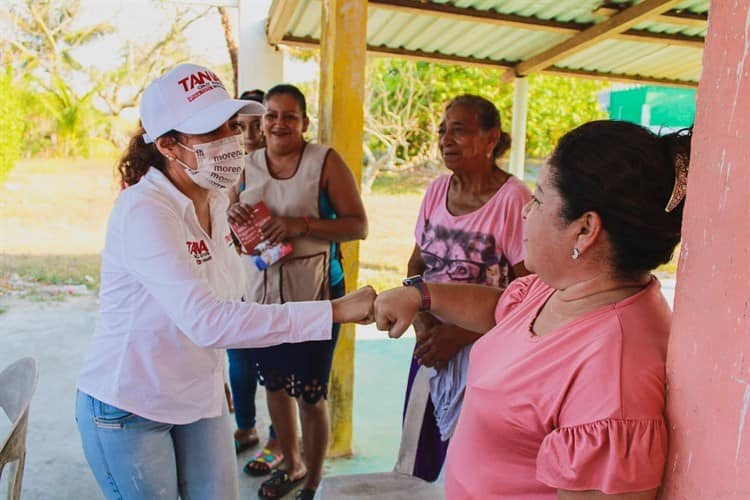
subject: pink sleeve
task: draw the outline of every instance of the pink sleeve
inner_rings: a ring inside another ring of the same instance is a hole
[[[660,485],[667,453],[667,430],[663,419],[644,420],[605,419],[596,422],[570,427],[558,428],[546,436],[537,455],[537,480],[551,487],[564,490],[597,490],[609,494],[620,494],[654,489]]]
[[[502,249],[504,254],[511,265],[515,265],[524,260],[525,256],[523,241],[523,229],[522,210],[531,197],[530,191],[522,181],[515,180],[514,185],[514,189],[509,194],[505,201],[504,213],[505,217],[504,229],[501,235]]]
[[[539,279],[533,274],[514,279],[503,292],[499,299],[495,309],[495,319],[496,323],[505,317],[513,308],[522,303],[527,295],[532,283]]]
[[[439,187],[444,184],[446,176],[441,176],[430,183],[427,188],[423,197],[415,226],[414,232],[415,240],[418,246],[421,242],[424,230],[425,222],[429,217],[433,211],[436,204],[440,202],[440,193],[444,191]]]

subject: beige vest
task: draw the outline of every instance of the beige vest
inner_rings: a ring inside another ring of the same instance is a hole
[[[247,255],[242,257],[246,260],[244,267],[246,286],[244,300],[267,304],[326,299],[330,298],[330,281],[329,274],[331,242],[307,237],[298,237],[289,241],[294,247],[293,252],[265,270],[258,270]],[[293,176],[287,179],[277,179],[270,174],[267,163],[265,147],[246,155],[245,170],[245,190],[240,193],[241,203],[253,204],[262,200],[274,216],[282,216],[319,218],[320,180],[323,166],[330,148],[315,144],[306,144],[297,169]]]

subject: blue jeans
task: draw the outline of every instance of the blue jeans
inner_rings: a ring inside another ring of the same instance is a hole
[[[234,406],[236,424],[239,429],[248,430],[256,426],[256,418],[255,397],[257,389],[257,373],[256,362],[253,350],[249,349],[228,349],[227,353],[229,361],[229,378]]]
[[[219,417],[202,419],[189,424],[177,425],[155,422],[118,408],[78,391],[76,403],[76,417],[85,455],[94,476],[107,499],[178,499],[222,499],[237,500],[239,496],[236,462],[228,413]]]
[[[229,364],[229,379],[234,406],[236,424],[238,429],[247,430],[254,428],[256,424],[256,414],[255,399],[257,388],[257,372],[255,352],[253,349],[227,349]],[[269,438],[275,439],[275,433],[272,424],[269,428]]]

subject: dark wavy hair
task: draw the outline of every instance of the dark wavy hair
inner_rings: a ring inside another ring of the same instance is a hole
[[[584,124],[564,135],[548,160],[552,182],[560,193],[562,200],[561,217],[569,223],[589,211],[597,212],[613,249],[613,267],[618,276],[629,279],[669,262],[680,239],[683,207],[682,203],[670,212],[665,210],[675,183],[677,161],[689,162],[692,128],[665,135],[661,137],[642,127],[629,122],[601,120]]]
[[[120,184],[122,188],[134,185],[144,176],[151,166],[163,172],[166,170],[166,161],[164,157],[157,149],[154,143],[145,143],[143,136],[145,131],[141,123],[138,128],[131,138],[128,145],[117,163],[117,170],[120,176]],[[170,131],[162,135],[177,138],[178,134],[176,131]]]

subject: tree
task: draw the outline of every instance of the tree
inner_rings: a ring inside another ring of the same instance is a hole
[[[406,63],[406,71],[403,64],[387,59],[370,60],[365,101],[365,141],[364,145],[365,163],[362,179],[363,188],[365,192],[369,191],[378,173],[383,170],[397,170],[418,161],[429,159],[432,142],[427,137],[434,126],[430,104],[425,98],[428,89],[416,71]],[[427,130],[423,129],[425,119],[429,120]]]
[[[217,7],[220,16],[224,34],[225,41],[232,68],[232,86],[233,90],[232,95],[237,96],[238,94],[238,57],[239,45],[232,26],[231,17],[227,8],[223,6]]]
[[[597,95],[611,85],[607,81],[537,74],[529,77],[529,89],[527,123],[527,156],[539,158],[547,156],[552,150],[563,134],[575,127],[589,121],[606,118],[607,114],[598,103]]]
[[[363,173],[363,185],[365,190],[369,189],[380,171],[387,170],[404,171],[423,166],[434,167],[441,162],[437,146],[437,128],[446,103],[455,96],[467,93],[479,94],[493,101],[506,119],[509,115],[512,86],[497,84],[501,75],[498,71],[466,66],[458,66],[385,58],[370,60],[368,65],[365,113],[366,122],[365,167]]]
[[[7,24],[10,35],[0,49],[0,62],[11,68],[15,84],[29,90],[34,97],[28,108],[34,112],[34,120],[27,120],[30,151],[44,150],[44,145],[49,146],[51,154],[89,156],[97,143],[110,142],[109,149],[125,144],[127,139],[119,117],[124,110],[135,107],[145,86],[169,67],[189,59],[183,34],[187,28],[207,13],[210,8],[198,9],[187,6],[178,6],[165,0],[155,0],[154,9],[165,17],[164,30],[151,38],[127,42],[113,57],[118,63],[114,69],[104,70],[82,64],[76,57],[78,50],[101,38],[115,33],[115,28],[107,23],[80,24],[80,4],[78,0],[14,0],[8,12]]]
[[[368,90],[365,108],[367,137],[365,147],[366,166],[363,175],[363,184],[367,190],[380,170],[407,170],[418,166],[438,164],[440,160],[437,148],[437,128],[445,106],[452,98],[465,93],[481,95],[494,103],[500,112],[503,128],[509,131],[512,118],[512,103],[513,85],[501,83],[501,72],[494,69],[380,58],[369,62],[367,82]],[[556,143],[565,132],[585,122],[606,117],[606,113],[598,106],[597,93],[609,87],[608,82],[566,77],[531,75],[529,79],[529,106],[527,120],[526,152],[528,157],[543,157],[549,154]]]
[[[168,29],[154,40],[148,41],[128,41],[121,49],[121,65],[114,70],[102,71],[92,67],[88,72],[91,81],[95,83],[95,95],[106,107],[108,114],[115,116],[120,114],[123,110],[136,107],[141,93],[150,82],[163,73],[170,67],[188,61],[190,57],[185,46],[184,31],[208,13],[208,8],[197,11],[188,7],[174,5],[174,3],[160,2],[155,5],[169,20]]]
[[[0,75],[0,129],[2,133],[0,137],[0,185],[4,182],[17,161],[21,156],[21,147],[23,138],[24,120],[21,91],[12,84],[11,79],[8,75]]]
[[[58,154],[65,157],[88,157],[96,144],[100,141],[95,132],[104,121],[104,114],[91,105],[94,89],[81,96],[77,95],[61,77],[53,75],[51,87],[49,91],[39,95],[39,99],[48,117],[52,119],[53,127],[50,133],[52,149]]]
[[[68,79],[74,72],[83,70],[83,66],[76,58],[74,54],[77,49],[84,46],[101,37],[114,32],[114,27],[106,23],[100,23],[79,27],[74,22],[80,8],[80,2],[76,0],[25,0],[13,2],[8,12],[10,33],[0,55],[0,61],[4,66],[11,65],[16,71],[16,75],[31,75],[40,86],[48,89],[52,82],[52,74]]]
[[[80,96],[73,90],[72,83],[85,68],[75,57],[76,50],[114,31],[111,25],[102,23],[79,26],[75,21],[79,8],[79,2],[75,0],[62,1],[48,0],[25,0],[13,2],[8,12],[8,27],[10,34],[3,45],[0,60],[8,69],[15,86],[24,89],[26,114],[25,124],[27,140],[27,151],[40,151],[48,145],[66,154],[75,151],[79,152],[88,149],[82,144],[75,144],[76,139],[88,143],[88,138],[83,131],[92,125],[93,112],[90,102],[90,92]],[[69,127],[78,127],[77,131],[71,131]]]

